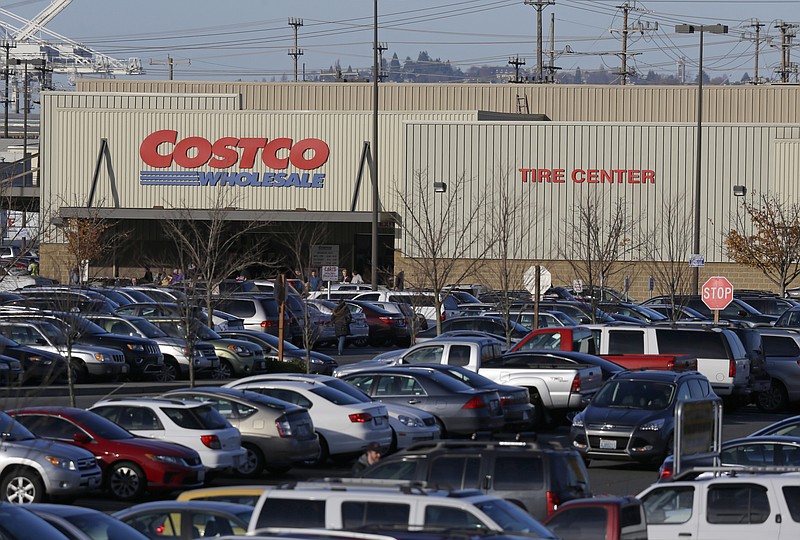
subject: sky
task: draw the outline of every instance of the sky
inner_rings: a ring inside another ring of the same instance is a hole
[[[303,26],[299,28],[300,71],[326,70],[338,61],[343,66],[369,68],[372,64],[373,1],[365,0],[231,0],[224,2],[217,0],[75,0],[47,25],[47,29],[118,59],[141,58],[148,79],[167,78],[167,66],[157,63],[173,57],[175,79],[267,81],[293,77],[293,60],[287,53],[294,45],[289,18],[302,18]],[[777,21],[800,21],[796,0],[650,0],[646,2],[630,2],[629,24],[659,29],[632,33],[627,50],[638,54],[629,59],[629,65],[639,73],[676,74],[678,58],[685,57],[687,78],[697,71],[698,35],[675,34],[675,24],[724,24],[730,27],[729,35],[705,35],[704,68],[710,77],[728,76],[737,82],[745,72],[753,75],[755,49],[753,21],[757,18],[764,25],[760,34],[773,40],[761,43],[760,76],[772,77],[780,62],[780,32],[775,27]],[[427,50],[430,57],[446,60],[466,71],[471,66],[491,65],[507,67],[509,58],[519,55],[529,68],[536,66],[536,9],[522,0],[379,0],[379,41],[387,45],[386,59],[396,53],[401,61]],[[564,73],[601,68],[620,69],[621,34],[611,31],[623,27],[621,0],[556,0],[542,10],[544,50],[549,49],[551,13],[555,15],[556,64]],[[0,1],[0,8],[30,19],[49,4],[50,0]],[[20,24],[0,14],[0,21]]]

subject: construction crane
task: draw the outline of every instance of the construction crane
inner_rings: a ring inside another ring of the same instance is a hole
[[[31,20],[26,19],[0,7],[0,16],[7,20],[0,20],[0,28],[5,32],[6,43],[13,42],[11,59],[29,60],[35,58],[43,59],[46,63],[47,72],[66,74],[70,76],[70,82],[80,74],[99,74],[104,76],[125,75],[135,75],[144,73],[141,60],[137,58],[130,58],[126,60],[118,60],[48,29],[44,26],[69,5],[73,0],[52,0],[50,4]],[[10,60],[8,67],[18,76],[19,67]],[[19,28],[13,24],[20,24]]]

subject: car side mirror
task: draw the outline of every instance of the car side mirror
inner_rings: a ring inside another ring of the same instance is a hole
[[[76,432],[73,436],[73,441],[80,444],[87,444],[91,442],[92,438],[88,435],[86,433],[80,432]]]

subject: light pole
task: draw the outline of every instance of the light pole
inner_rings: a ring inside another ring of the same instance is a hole
[[[703,35],[705,31],[717,34],[728,34],[728,25],[692,25],[684,24],[675,26],[675,33],[693,33],[698,32],[700,37],[699,46],[697,112],[696,157],[694,208],[693,254],[700,255],[700,227],[701,211],[700,200],[701,196],[702,152],[703,68]],[[699,294],[699,266],[694,266],[692,281],[693,294]]]
[[[29,87],[28,66],[31,65],[41,69],[45,64],[45,60],[41,58],[34,58],[32,59],[13,59],[10,64],[24,65],[23,96],[24,101],[23,106],[24,119],[23,120],[23,160],[27,160],[28,154],[27,150],[28,136],[28,120],[29,98]]]
[[[372,161],[371,165],[372,193],[371,265],[371,281],[373,290],[377,290],[378,286],[378,219],[379,203],[378,180],[378,94],[379,88],[378,31],[378,0],[374,0],[374,21],[373,29],[374,33],[373,54],[373,114],[372,137]]]

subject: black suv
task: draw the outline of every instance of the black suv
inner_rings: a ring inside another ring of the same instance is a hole
[[[366,478],[393,479],[423,481],[452,489],[477,489],[518,504],[539,521],[550,514],[563,502],[577,498],[591,497],[588,475],[584,463],[576,451],[555,448],[543,443],[521,441],[441,440],[417,443],[399,452],[383,458],[375,465],[364,470],[359,476]]]
[[[706,377],[697,372],[681,372],[645,370],[621,372],[605,382],[586,408],[573,419],[570,437],[573,447],[577,449],[587,462],[593,458],[601,459],[648,462],[658,466],[672,450],[676,404],[680,401],[718,399]]]
[[[719,311],[719,318],[736,321],[741,321],[751,326],[772,326],[779,318],[773,315],[767,315],[758,311],[740,298],[735,297],[725,309]],[[700,295],[687,295],[685,296],[675,296],[675,302],[677,305],[686,306],[701,313],[704,317],[713,318],[714,314],[705,304]],[[659,296],[645,301],[640,304],[647,307],[663,305],[672,305],[672,300],[667,296]]]

